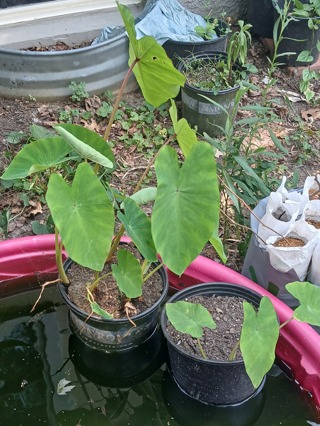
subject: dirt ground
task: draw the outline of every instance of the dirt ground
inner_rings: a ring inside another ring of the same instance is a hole
[[[319,157],[320,111],[320,101],[312,104],[305,101],[298,88],[300,77],[294,73],[290,75],[284,68],[276,72],[277,83],[273,86],[268,94],[268,98],[274,100],[273,107],[279,121],[271,124],[273,132],[287,147],[289,153],[283,160],[289,167],[289,175],[298,166],[300,174],[300,183],[303,183],[306,176],[320,173]],[[0,141],[1,145],[0,160],[0,173],[4,170],[14,155],[21,147],[21,143],[16,144],[8,135],[12,132],[28,132],[31,124],[36,124],[49,128],[58,122],[59,111],[70,108],[79,107],[69,100],[58,102],[41,102],[31,99],[6,99],[0,98]],[[43,195],[34,196],[25,203],[20,199],[23,188],[18,190],[10,188],[5,188],[1,184],[0,211],[2,217],[10,210],[10,218],[7,230],[0,235],[2,239],[19,237],[33,234],[31,224],[33,220],[43,220],[48,215]],[[261,92],[264,86],[263,82],[266,75],[267,63],[266,57],[268,53],[266,49],[259,40],[255,40],[250,50],[250,61],[255,64],[259,71],[252,78],[252,82],[260,89],[256,91],[249,91],[242,101],[242,105],[253,105],[261,103]],[[148,161],[142,153],[137,153],[134,149],[121,151],[121,145],[117,153],[126,164],[126,171],[116,173],[115,178],[123,182],[142,172]],[[257,141],[257,145],[262,144],[271,150],[275,149],[266,128]],[[103,134],[106,125],[106,121],[98,123],[91,119],[84,124]],[[134,105],[143,102],[142,95],[138,92],[133,94],[126,94],[126,100]],[[298,130],[307,136],[307,142],[299,143],[293,136]],[[93,97],[86,101],[85,108],[90,110],[100,98]],[[319,99],[320,87],[320,81],[314,83],[314,89]],[[248,117],[248,111],[239,111],[237,119]]]

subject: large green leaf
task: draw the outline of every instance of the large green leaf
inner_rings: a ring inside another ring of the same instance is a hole
[[[151,222],[149,218],[141,209],[136,203],[135,201],[128,197],[123,203],[124,213],[118,212],[118,217],[125,227],[126,231],[137,247],[144,258],[145,258],[150,262],[157,262],[157,254],[152,237],[151,230]]]
[[[109,250],[113,235],[114,227],[114,215],[113,208],[103,186],[88,163],[81,163],[77,168],[72,185],[70,187],[59,174],[53,174],[50,178],[46,198],[50,210],[55,224],[59,231],[63,243],[69,256],[76,262],[83,266],[96,270],[102,270]]]
[[[286,287],[287,291],[292,294],[295,298],[299,300],[300,306],[294,310],[294,317],[298,320],[317,326],[320,326],[320,287],[317,286],[308,282],[301,282],[297,281],[287,284]]]
[[[209,311],[200,304],[187,302],[183,301],[178,301],[174,303],[166,303],[166,313],[170,322],[176,330],[180,332],[190,334],[194,338],[198,338],[202,337],[203,331],[203,327],[207,327],[211,329],[215,329],[216,325]]]
[[[62,136],[67,143],[85,159],[91,160],[98,164],[110,169],[114,169],[115,161],[114,156],[106,141],[101,136],[94,132],[79,125],[66,124],[55,126],[55,130]]]
[[[1,179],[9,180],[25,178],[33,173],[45,170],[49,168],[57,165],[62,162],[66,161],[66,157],[73,149],[60,137],[47,137],[49,138],[40,139],[24,146],[13,159],[9,166],[1,177]]]
[[[244,320],[240,340],[240,347],[245,365],[246,371],[251,380],[254,387],[257,388],[260,384],[263,378],[273,365],[275,357],[275,349],[279,334],[279,326],[277,316],[272,304],[269,298],[263,297],[260,303],[259,311],[257,313],[253,307],[249,302],[244,302]]]
[[[176,106],[175,102],[171,99],[171,106],[169,110],[170,116],[172,121],[175,134],[180,147],[185,157],[187,157],[189,153],[192,148],[198,141],[195,130],[191,128],[189,124],[185,118],[178,119],[178,115]]]
[[[146,187],[148,188],[143,188],[130,196],[131,199],[135,201],[138,205],[143,205],[147,203],[155,200],[157,189],[156,187]]]
[[[64,123],[60,123],[58,127],[65,129],[69,133],[89,146],[97,151],[112,162],[115,169],[116,163],[115,157],[112,150],[106,141],[97,133],[80,125],[70,124]]]
[[[184,85],[185,81],[185,77],[173,65],[162,46],[160,46],[154,38],[150,36],[146,36],[138,40],[136,38],[136,34],[134,26],[134,20],[130,11],[127,6],[117,3],[125,25],[130,42],[129,51],[129,65],[131,66],[134,62],[133,71],[146,101],[155,107],[157,107],[172,98],[176,97],[179,93],[180,87]]]
[[[191,262],[196,258],[219,225],[219,210],[220,198],[216,170],[216,164],[212,154],[212,150],[209,144],[204,142],[197,144],[193,147],[181,168],[180,168],[176,151],[172,148],[167,146],[162,148],[156,161],[155,167],[158,183],[157,195],[151,219],[152,233],[156,248],[162,259],[169,269],[180,276]]]
[[[216,229],[211,237],[209,241],[223,262],[226,263],[227,259],[227,257],[224,250],[223,243],[221,239],[218,234],[218,229]]]
[[[118,264],[112,265],[112,269],[113,275],[117,282],[119,289],[129,298],[133,298],[141,296],[142,292],[143,277],[142,276],[142,269],[139,262],[132,253],[124,249],[120,249],[117,256],[118,260]]]
[[[130,42],[132,45],[134,49],[134,51],[137,51],[137,44],[138,42],[136,38],[135,24],[135,20],[130,10],[126,5],[118,3],[120,1],[116,1],[118,9],[119,9],[120,13],[126,29]]]

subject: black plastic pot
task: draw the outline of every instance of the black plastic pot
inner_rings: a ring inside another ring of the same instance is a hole
[[[206,133],[210,136],[219,136],[222,132],[219,126],[224,129],[228,116],[232,111],[235,105],[235,98],[240,86],[236,85],[232,88],[219,91],[217,95],[211,91],[205,90],[201,90],[192,86],[187,81],[181,89],[182,115],[189,123],[192,127],[197,126],[199,134]],[[205,53],[199,52],[188,56],[183,60],[179,62],[178,69],[183,73],[187,62],[189,65],[193,60],[197,61],[200,59],[207,62],[218,60],[221,58],[226,58],[225,52],[207,52]],[[224,109],[209,101],[212,100],[222,106]]]
[[[272,0],[259,0],[259,4],[257,4],[257,0],[248,0],[247,9],[247,20],[252,26],[252,32],[261,37],[269,38],[273,37],[274,14],[274,10]]]
[[[194,426],[196,418],[198,426],[242,426],[257,425],[263,409],[265,405],[266,397],[265,387],[253,397],[244,403],[236,406],[223,407],[201,404],[184,393],[177,390],[177,385],[168,371],[165,371],[163,376],[162,385],[162,394],[165,402],[171,415],[179,425],[188,426]]]
[[[167,326],[168,320],[164,309],[161,315],[161,327],[168,344],[170,367],[174,379],[181,390],[189,396],[197,400],[207,404],[223,406],[240,404],[246,401],[258,392],[262,387],[257,390],[254,388],[249,377],[246,372],[243,360],[227,361],[220,361],[204,359],[187,353],[173,342],[167,331]],[[250,302],[255,306],[259,305],[262,296],[253,291],[233,284],[221,283],[206,283],[180,291],[168,300],[168,303],[184,300],[189,297],[197,295],[212,296],[212,295],[240,297]]]
[[[127,388],[143,381],[150,377],[166,360],[167,351],[165,342],[160,328],[158,325],[151,336],[139,346],[118,352],[106,353],[103,351],[93,349],[73,334],[69,338],[69,352],[71,360],[81,374],[91,381],[102,386]]]
[[[136,327],[126,318],[108,320],[86,312],[78,308],[68,297],[68,286],[59,281],[58,287],[61,295],[64,301],[70,309],[70,325],[73,332],[78,337],[85,343],[93,348],[102,350],[105,352],[111,352],[125,350],[136,347],[144,343],[153,334],[158,322],[161,306],[167,296],[169,283],[166,271],[162,266],[156,273],[160,274],[163,282],[163,291],[159,300],[149,309],[131,318]],[[66,271],[72,262],[69,258],[65,264]]]
[[[225,52],[227,44],[228,36],[225,32],[227,26],[224,22],[220,22],[220,28],[216,28],[216,32],[219,38],[194,42],[187,42],[171,40],[166,41],[163,46],[168,56],[172,61],[175,66],[179,66],[178,65],[181,59],[195,53],[201,52],[216,51]]]
[[[308,18],[295,18],[295,20],[290,22],[285,29],[282,36],[284,37],[279,46],[278,53],[281,54],[288,52],[293,52],[293,55],[285,55],[279,58],[279,62],[283,62],[288,66],[298,67],[299,66],[310,65],[318,60],[320,54],[316,48],[317,41],[320,39],[320,26],[318,30],[311,30],[308,26]],[[302,62],[296,60],[300,53],[305,50],[308,50],[312,52],[313,58],[313,62]],[[284,0],[275,0],[282,9],[284,6]],[[278,17],[278,12],[274,7],[274,22]],[[303,4],[309,3],[309,0],[301,0]],[[320,19],[320,16],[314,19]]]

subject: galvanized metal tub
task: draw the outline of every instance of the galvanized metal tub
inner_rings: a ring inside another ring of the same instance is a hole
[[[43,52],[24,51],[0,48],[0,96],[7,98],[33,97],[37,99],[56,100],[70,96],[71,92],[68,86],[71,81],[80,82],[85,82],[88,94],[101,93],[106,90],[117,91],[128,69],[128,38],[124,33],[100,44],[72,50]],[[127,86],[127,91],[135,90],[137,86],[136,80],[132,77]]]

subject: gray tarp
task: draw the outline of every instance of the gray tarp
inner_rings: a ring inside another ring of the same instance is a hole
[[[170,39],[171,40],[188,42],[195,41],[203,41],[202,37],[197,34],[194,29],[197,26],[206,27],[206,20],[202,17],[187,10],[176,0],[148,0],[148,1],[136,25],[137,39],[141,38],[146,35],[153,36],[161,45]],[[119,34],[119,27],[107,27],[102,30],[100,35],[94,40],[92,44],[100,43],[109,39]],[[212,37],[217,39],[217,36]]]

